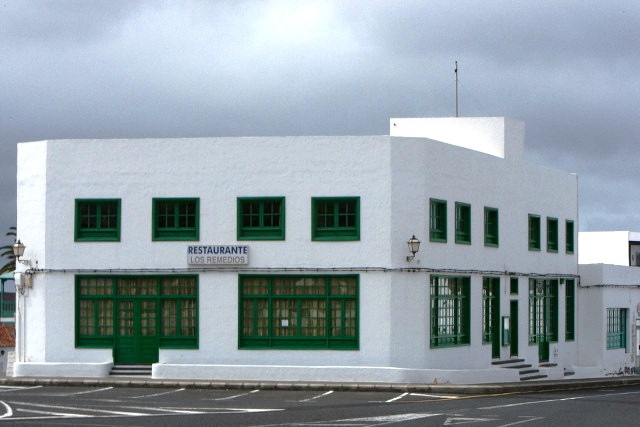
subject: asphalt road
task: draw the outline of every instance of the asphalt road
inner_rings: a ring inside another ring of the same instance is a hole
[[[631,426],[640,424],[640,385],[534,393],[515,393],[487,396],[384,392],[353,392],[322,390],[287,391],[267,390],[230,390],[98,387],[16,386],[0,386],[0,424],[28,426],[193,426],[347,426],[354,427],[391,425],[406,426],[443,426],[460,424],[486,426]]]

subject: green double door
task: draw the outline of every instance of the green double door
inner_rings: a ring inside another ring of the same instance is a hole
[[[158,318],[158,298],[140,298],[138,299],[121,299],[117,301],[116,314],[116,341],[114,351],[114,362],[121,364],[149,364],[158,362],[159,347]]]

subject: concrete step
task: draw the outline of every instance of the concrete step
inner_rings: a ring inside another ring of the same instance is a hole
[[[151,376],[152,372],[151,365],[125,365],[117,364],[112,367],[110,374],[112,376]]]
[[[547,375],[541,374],[537,374],[533,375],[523,376],[520,377],[520,381],[528,381],[532,380],[541,379],[547,378]]]
[[[502,365],[514,363],[519,363],[524,362],[524,359],[521,359],[517,358],[515,359],[510,359],[498,360],[492,361],[492,365]]]

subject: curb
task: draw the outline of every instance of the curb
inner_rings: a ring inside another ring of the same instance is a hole
[[[378,383],[292,382],[266,381],[240,381],[157,379],[134,377],[74,378],[24,377],[10,377],[0,378],[0,386],[54,386],[77,387],[127,387],[150,388],[183,388],[198,389],[259,390],[321,391],[325,390],[361,392],[414,392],[452,394],[483,395],[585,389],[603,387],[640,385],[640,375],[623,377],[544,381],[536,381],[521,383],[463,384],[400,384]]]

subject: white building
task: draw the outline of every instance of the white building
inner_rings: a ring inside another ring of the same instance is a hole
[[[15,375],[106,376],[114,364],[151,364],[154,378],[416,382],[461,382],[514,381],[537,369],[551,378],[561,378],[565,369],[574,369],[578,360],[575,327],[577,177],[527,163],[524,159],[524,124],[503,118],[447,118],[439,119],[391,119],[389,136],[274,137],[120,140],[65,140],[22,143],[18,146],[18,234],[31,265],[16,276],[20,290]],[[533,366],[530,370],[505,369],[494,363],[514,359]],[[407,241],[415,235],[423,244],[411,260]]]
[[[579,271],[581,276],[578,303],[578,309],[580,320],[578,328],[579,339],[579,364],[584,367],[590,367],[591,376],[612,375],[621,375],[635,373],[640,365],[640,270],[640,233],[627,231],[614,231],[610,232],[579,232]]]

